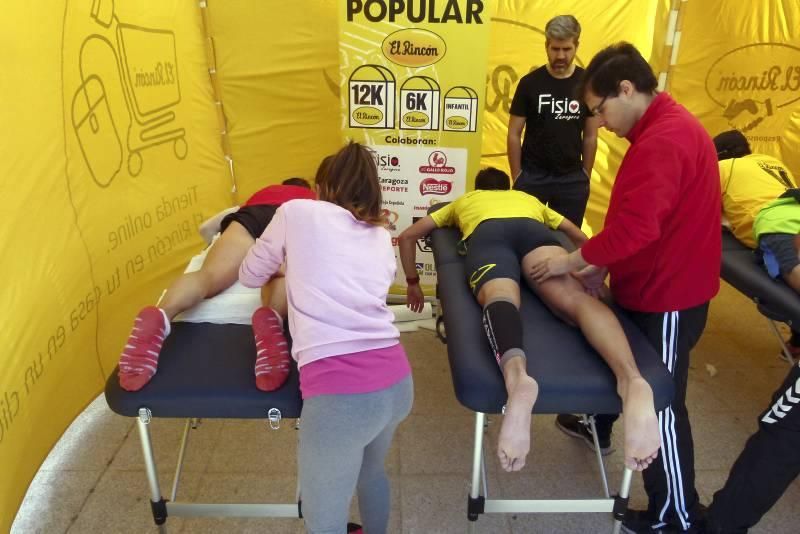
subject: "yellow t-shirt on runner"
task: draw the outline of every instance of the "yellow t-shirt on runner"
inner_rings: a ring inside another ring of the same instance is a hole
[[[540,222],[553,229],[557,228],[565,218],[553,210],[547,207],[534,197],[524,192],[513,190],[475,190],[464,195],[442,208],[434,212],[431,216],[437,227],[456,226],[461,230],[462,240],[466,240],[482,221],[492,219],[517,218],[529,218]]]
[[[728,220],[735,237],[745,245],[755,249],[756,244],[753,233],[753,224],[756,217],[763,208],[774,201],[788,189],[797,187],[793,175],[783,163],[775,158],[760,154],[751,154],[744,157],[723,160],[719,162],[722,197],[722,212]]]

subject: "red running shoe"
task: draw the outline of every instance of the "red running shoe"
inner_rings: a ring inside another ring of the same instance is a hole
[[[157,369],[158,359],[163,342],[170,330],[169,321],[162,310],[154,306],[149,306],[142,309],[135,319],[134,326],[119,360],[119,376],[120,386],[127,391],[137,391],[150,381]]]
[[[267,307],[261,307],[252,315],[252,325],[255,338],[257,353],[255,365],[256,386],[260,390],[268,392],[276,390],[284,384],[288,378],[290,370],[290,355],[287,341],[284,335],[281,323],[275,311]]]

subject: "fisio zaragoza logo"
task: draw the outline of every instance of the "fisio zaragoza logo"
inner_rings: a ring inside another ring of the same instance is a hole
[[[788,106],[800,100],[800,48],[782,43],[756,43],[733,49],[720,56],[711,66],[706,74],[705,89],[710,99],[720,108],[722,115],[731,127],[746,133],[760,126],[781,127],[769,118],[788,116],[790,110]]]
[[[373,152],[374,159],[379,171],[384,172],[396,172],[400,171],[400,160],[398,156],[389,154],[380,154],[376,152]]]

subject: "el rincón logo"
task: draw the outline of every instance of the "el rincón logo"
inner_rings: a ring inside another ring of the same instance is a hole
[[[705,88],[709,98],[721,108],[723,116],[731,126],[744,132],[751,131],[769,117],[777,115],[780,109],[800,100],[800,48],[780,43],[757,43],[734,49],[722,55],[710,67],[705,80]]]

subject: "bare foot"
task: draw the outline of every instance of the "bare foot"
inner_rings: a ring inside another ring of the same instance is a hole
[[[658,421],[654,408],[653,392],[650,386],[643,377],[638,377],[629,382],[623,397],[624,435],[624,454],[626,466],[637,471],[641,471],[648,467],[657,456],[661,443]]]
[[[524,466],[526,457],[530,449],[530,430],[531,412],[538,395],[538,384],[531,376],[522,376],[514,385],[509,387],[510,391],[498,441],[498,454],[502,468],[508,472],[521,470]]]

